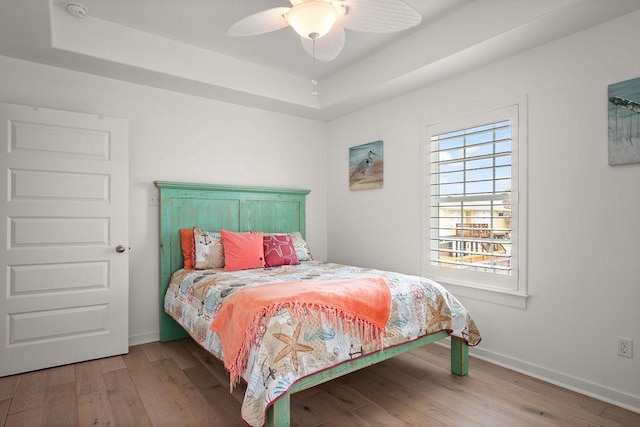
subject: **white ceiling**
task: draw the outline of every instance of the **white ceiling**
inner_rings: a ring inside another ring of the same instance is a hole
[[[399,33],[378,34],[347,31],[345,48],[335,61],[316,64],[316,77],[319,83],[317,96],[311,96],[312,58],[303,50],[298,36],[289,28],[258,36],[232,38],[225,35],[227,28],[245,16],[274,7],[290,5],[285,0],[0,0],[0,54],[229,102],[322,120],[328,120],[388,98],[393,97],[601,23],[640,8],[639,0],[405,0],[424,17],[419,27]],[[90,12],[83,18],[74,18],[65,11],[65,4],[71,1],[85,5]]]

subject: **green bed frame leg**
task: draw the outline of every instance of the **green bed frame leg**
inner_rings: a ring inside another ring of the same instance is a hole
[[[468,343],[462,339],[451,336],[451,372],[456,375],[460,376],[464,376],[468,374],[469,363],[468,362]]]
[[[290,426],[290,393],[285,393],[271,406],[267,410],[266,427],[286,427]]]

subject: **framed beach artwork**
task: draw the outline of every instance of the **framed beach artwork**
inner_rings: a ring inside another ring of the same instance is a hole
[[[359,190],[381,188],[383,185],[383,141],[381,140],[349,148],[349,190]]]
[[[608,151],[609,165],[619,165],[640,162],[640,78],[636,78],[608,85]]]

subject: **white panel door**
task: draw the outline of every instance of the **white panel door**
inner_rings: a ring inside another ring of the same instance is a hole
[[[5,222],[0,228],[0,265],[4,278],[0,283],[0,376],[119,354],[128,353],[128,125],[127,120],[0,103],[0,172],[4,177],[0,186],[0,218]]]

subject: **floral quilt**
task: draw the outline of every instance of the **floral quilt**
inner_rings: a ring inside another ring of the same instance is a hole
[[[455,297],[434,281],[416,276],[316,261],[309,261],[293,266],[225,272],[221,269],[201,270],[180,270],[173,274],[165,297],[164,310],[186,329],[198,343],[218,358],[224,360],[220,338],[209,327],[227,298],[238,289],[286,281],[321,280],[340,280],[377,277],[384,279],[391,293],[391,311],[383,336],[383,347],[393,346],[444,330],[467,341],[472,346],[477,345],[481,338],[474,321]],[[242,377],[248,384],[241,412],[242,419],[251,426],[262,426],[265,421],[265,413],[268,406],[300,379],[338,364],[379,350],[379,343],[373,340],[367,341],[347,328],[338,328],[320,312],[309,311],[304,317],[292,316],[286,307],[261,323],[254,345],[249,352],[247,367]]]

